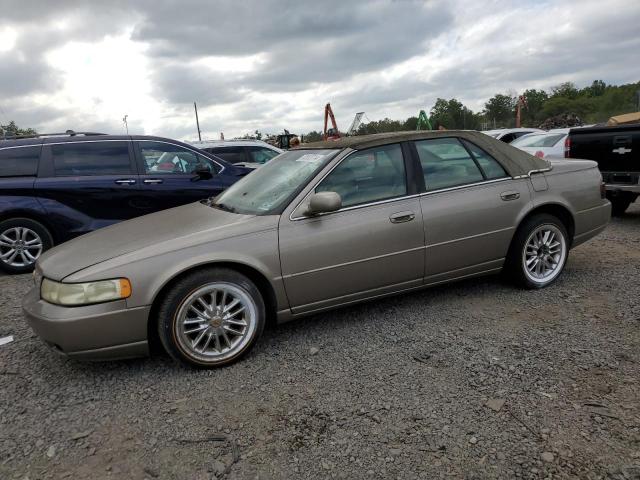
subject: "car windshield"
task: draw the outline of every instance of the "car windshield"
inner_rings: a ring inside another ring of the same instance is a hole
[[[515,140],[510,144],[518,147],[551,147],[558,143],[562,139],[567,135],[564,133],[559,133],[555,134],[542,134],[538,135],[534,134],[525,136]]]
[[[298,150],[288,151],[279,155],[254,172],[248,175],[227,189],[212,202],[211,206],[236,213],[256,215],[266,215],[281,207],[284,202],[304,186],[339,150],[335,149],[323,149],[321,150]]]

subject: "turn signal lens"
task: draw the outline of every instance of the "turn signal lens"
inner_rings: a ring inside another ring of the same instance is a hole
[[[75,306],[99,303],[128,298],[132,294],[132,289],[129,280],[124,278],[84,283],[65,283],[57,282],[44,278],[41,284],[41,298],[46,301],[52,303],[67,306]]]

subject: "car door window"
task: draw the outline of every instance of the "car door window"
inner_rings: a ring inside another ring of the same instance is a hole
[[[156,175],[171,174],[179,174],[192,175],[199,170],[205,169],[214,175],[218,170],[217,165],[211,160],[205,157],[187,149],[173,144],[158,142],[140,142],[140,151],[142,156],[144,169],[146,174]]]
[[[40,154],[41,146],[36,146],[0,149],[0,177],[23,176],[35,176],[37,172],[39,158]]]
[[[511,133],[510,133],[502,136],[500,139],[502,142],[509,143],[515,139],[515,134]]]
[[[478,182],[484,179],[480,169],[474,160],[457,138],[443,138],[415,142],[423,173],[427,191],[431,191]]]
[[[233,164],[247,162],[246,155],[245,157],[244,147],[222,147],[210,148],[205,150],[228,162]]]
[[[364,150],[351,154],[338,165],[321,183],[316,189],[316,192],[331,191],[338,193],[342,199],[342,206],[346,207],[403,196],[407,194],[407,187],[404,161],[400,144],[394,144]]]
[[[111,141],[109,142],[96,142],[66,143],[51,145],[54,170],[56,176],[88,176],[111,175],[127,175],[133,173],[129,153],[128,142]]]
[[[508,176],[503,167],[492,157],[478,146],[463,139],[464,144],[472,154],[484,173],[487,179],[494,179],[503,178]]]
[[[262,164],[267,162],[279,154],[278,152],[267,148],[262,147],[248,146],[250,161],[251,162]]]

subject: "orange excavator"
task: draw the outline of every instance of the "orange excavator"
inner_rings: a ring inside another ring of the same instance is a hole
[[[336,121],[330,103],[327,103],[325,107],[324,116],[324,123],[323,140],[336,140],[342,137],[338,129]],[[331,120],[332,128],[328,128],[328,121],[329,117]]]

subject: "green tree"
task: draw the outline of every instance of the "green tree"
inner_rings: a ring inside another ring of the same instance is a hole
[[[521,116],[521,121],[522,125],[532,127],[537,125],[544,120],[543,108],[549,97],[547,93],[543,90],[529,89],[522,92],[526,99],[526,106],[522,109]]]
[[[552,93],[551,97],[562,97],[572,99],[577,99],[580,93],[573,82],[565,82],[552,88]]]
[[[9,136],[29,135],[33,135],[37,134],[36,130],[32,128],[19,128],[14,121],[10,121],[7,125],[0,125],[0,136],[4,137]]]
[[[516,99],[509,95],[497,94],[486,102],[484,112],[486,119],[491,125],[495,125],[497,127],[510,127],[514,125],[515,121],[515,111]]]

